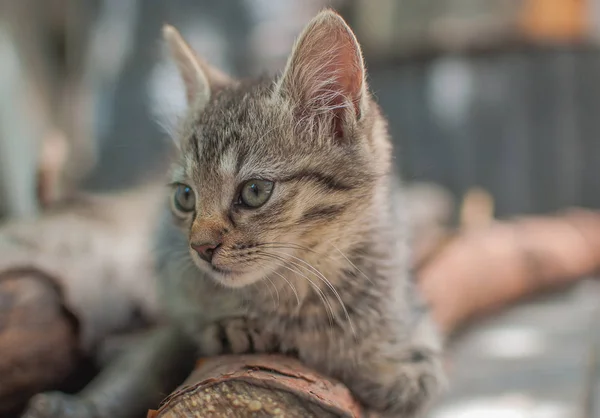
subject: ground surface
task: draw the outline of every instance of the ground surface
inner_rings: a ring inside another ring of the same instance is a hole
[[[524,303],[509,309],[498,315],[472,326],[456,339],[449,348],[448,358],[450,374],[450,388],[428,417],[437,418],[600,418],[600,280],[587,280],[572,289]]]

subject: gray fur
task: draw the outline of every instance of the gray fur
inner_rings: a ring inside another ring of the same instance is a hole
[[[280,352],[297,355],[306,364],[345,383],[366,406],[390,416],[413,417],[419,415],[439,389],[441,384],[440,343],[426,308],[421,302],[409,275],[407,234],[400,207],[392,207],[397,185],[392,173],[391,147],[383,117],[367,91],[359,45],[341,18],[332,12],[324,10],[305,30],[283,75],[275,80],[263,79],[192,88],[203,93],[200,105],[190,93],[190,110],[178,136],[179,156],[173,167],[171,181],[191,186],[197,197],[196,211],[187,215],[176,212],[169,203],[158,234],[157,255],[160,284],[167,311],[195,339],[202,355],[213,355],[225,352]],[[265,205],[254,210],[234,205],[239,184],[256,177],[275,181],[274,193]],[[212,262],[216,267],[236,273],[219,273],[190,249],[190,244],[217,238],[223,241]],[[327,78],[312,80],[328,71],[338,58],[356,60],[356,68],[335,68]],[[331,51],[314,48],[315,41],[330,40]],[[342,52],[325,61],[319,50],[330,55],[336,46]],[[331,126],[338,119],[344,135],[338,137]],[[306,99],[300,91],[313,95]],[[195,80],[210,80],[199,75]]]

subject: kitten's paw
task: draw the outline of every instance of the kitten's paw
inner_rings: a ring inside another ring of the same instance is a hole
[[[224,321],[220,324],[221,330],[221,341],[223,345],[223,350],[228,353],[239,354],[248,353],[254,351],[252,336],[251,337],[247,321],[244,319],[232,319],[230,320]]]
[[[20,418],[101,418],[92,404],[89,402],[76,396],[66,394],[59,392],[49,392],[36,395],[31,399],[25,412]]]
[[[225,353],[230,354],[241,354],[267,351],[273,347],[273,338],[266,334],[259,331],[254,325],[251,320],[244,318],[231,318],[211,325],[203,330],[199,335],[197,340],[201,349],[202,355],[216,355]]]
[[[440,390],[444,380],[438,355],[425,350],[415,350],[408,356],[411,358],[393,359],[381,359],[371,360],[370,367],[363,369],[358,376],[354,376],[349,383],[353,392],[368,409],[375,411],[383,418],[409,418],[420,417]]]
[[[248,330],[244,319],[228,319],[205,327],[200,333],[196,334],[196,339],[202,355],[207,356],[213,356],[223,354],[241,354],[251,352],[252,344]]]

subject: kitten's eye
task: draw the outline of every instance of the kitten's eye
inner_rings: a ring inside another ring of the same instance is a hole
[[[273,189],[274,183],[270,181],[254,179],[246,182],[242,187],[240,194],[240,203],[251,208],[258,208],[267,202]]]
[[[190,187],[182,184],[177,186],[174,195],[174,204],[176,209],[182,212],[191,212],[195,210],[195,205],[196,201],[194,193]]]

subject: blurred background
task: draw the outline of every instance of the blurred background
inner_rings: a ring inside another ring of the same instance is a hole
[[[389,119],[398,168],[406,181],[427,181],[446,188],[457,201],[476,188],[491,196],[496,217],[546,213],[572,206],[600,208],[600,0],[181,0],[159,1],[125,0],[0,0],[0,216],[10,219],[34,215],[74,190],[111,191],[136,186],[156,176],[170,144],[160,122],[184,105],[174,70],[165,61],[160,42],[160,27],[167,22],[179,28],[195,49],[210,62],[239,77],[281,70],[296,35],[310,18],[325,5],[335,7],[352,26],[364,50],[371,89]],[[563,323],[562,346],[559,357],[547,355],[542,331],[532,333],[515,326],[505,327],[488,324],[485,333],[462,340],[452,361],[462,365],[448,395],[431,415],[438,417],[574,417],[572,406],[588,395],[589,384],[583,384],[588,353],[577,342],[573,324],[589,319],[589,306],[577,299],[582,310],[553,311],[541,302],[543,310],[510,313],[534,328],[550,330]],[[546,361],[534,367],[532,357]],[[498,346],[512,346],[503,352]]]
[[[498,216],[552,211],[569,205],[600,206],[596,168],[600,158],[597,109],[600,98],[600,60],[595,43],[600,33],[600,2],[593,0],[305,0],[226,0],[124,1],[4,0],[0,17],[0,109],[1,211],[17,215],[32,211],[34,195],[30,185],[40,140],[55,143],[67,140],[71,154],[61,184],[71,188],[74,182],[88,189],[114,189],[140,181],[159,161],[167,145],[152,110],[167,103],[173,111],[182,101],[168,92],[174,76],[161,65],[160,28],[165,21],[176,25],[206,59],[238,76],[248,76],[280,70],[295,36],[309,18],[325,4],[337,8],[353,26],[364,49],[371,87],[388,117],[396,148],[397,163],[405,178],[438,182],[459,197],[476,185],[492,193]]]

